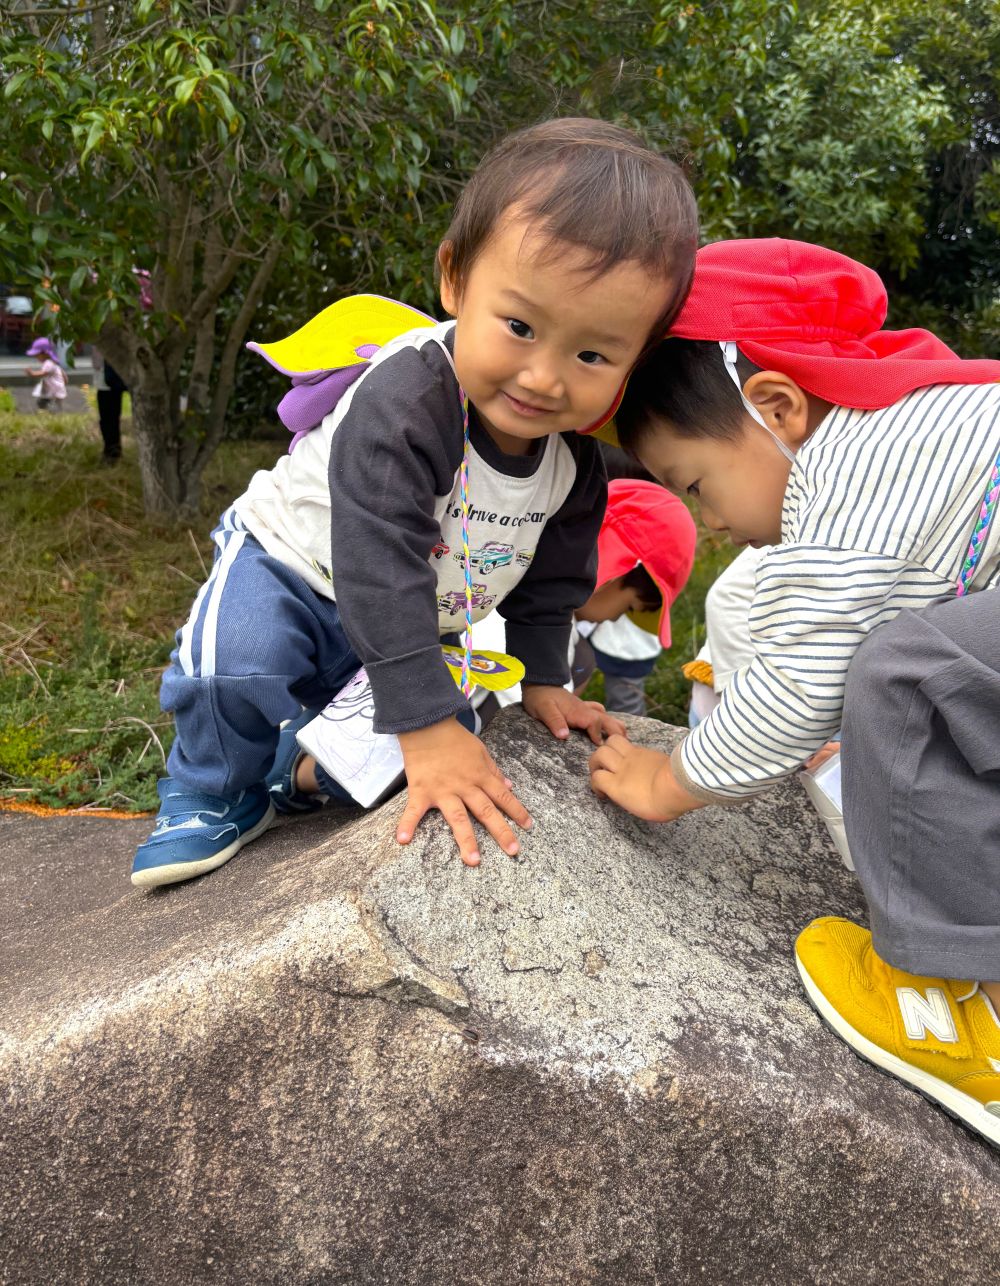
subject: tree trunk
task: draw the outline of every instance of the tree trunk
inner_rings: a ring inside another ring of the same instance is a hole
[[[133,419],[146,515],[168,523],[191,521],[198,511],[203,471],[222,439],[226,414],[233,387],[236,359],[253,314],[280,258],[281,242],[276,236],[264,248],[239,310],[223,336],[216,336],[218,295],[209,303],[209,295],[217,288],[220,294],[235,271],[236,257],[224,263],[217,236],[208,245],[206,263],[213,281],[187,313],[186,324],[152,346],[147,333],[116,323],[107,325],[98,337],[101,348],[127,381],[132,395]],[[180,375],[185,353],[193,347],[187,408],[182,413]],[[217,359],[217,343],[222,340],[222,353]]]
[[[150,344],[146,333],[118,324],[104,327],[98,337],[99,346],[126,381],[132,398],[132,428],[136,443],[146,515],[168,524],[189,522],[197,515],[203,471],[209,457],[201,457],[181,410],[179,369],[182,355],[179,351],[167,358]]]
[[[234,387],[237,357],[254,314],[280,258],[282,246],[276,238],[264,253],[244,297],[242,306],[230,326],[215,373],[216,382],[207,418],[207,431],[193,466],[200,473],[222,440],[226,414]]]
[[[213,307],[197,325],[194,354],[188,382],[187,397],[187,414],[192,415],[207,415],[211,405],[211,382],[216,350],[216,324],[217,310]],[[206,279],[213,279],[219,270],[223,255],[218,225],[213,223],[206,232],[203,256],[203,274]]]
[[[192,467],[184,449],[178,394],[164,379],[148,378],[160,372],[147,372],[142,384],[132,388],[133,430],[137,446],[146,515],[168,523],[190,522],[197,513],[203,467]]]

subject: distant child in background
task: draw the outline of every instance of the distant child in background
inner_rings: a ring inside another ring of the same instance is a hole
[[[961,360],[928,331],[884,331],[887,297],[877,274],[840,254],[796,241],[721,242],[700,250],[692,290],[668,337],[633,375],[616,423],[621,441],[665,486],[698,499],[703,522],[741,544],[770,545],[757,569],[749,622],[755,655],[727,686],[719,705],[668,758],[614,736],[591,757],[593,788],[640,816],[665,822],[708,804],[738,803],[798,768],[842,725],[846,835],[870,912],[872,932],[838,918],[817,919],[797,939],[796,962],[809,997],[836,1032],[858,1052],[936,1100],[994,1143],[1000,1143],[1000,607],[1000,525],[993,520],[1000,491],[1000,361]]]
[[[604,672],[606,710],[620,713],[645,714],[645,680],[663,649],[671,644],[669,608],[686,583],[693,563],[697,529],[685,505],[656,483],[623,477],[609,482],[607,508],[598,539],[597,588],[577,611],[569,652],[570,690],[582,694],[596,668]],[[474,627],[475,647],[502,651],[504,642],[502,613],[493,612]],[[521,702],[520,684],[494,693],[478,709],[486,722],[498,709]],[[604,632],[623,623],[629,627],[623,635]],[[601,449],[609,468],[616,466],[602,442]],[[640,659],[633,669],[629,649]],[[601,647],[591,646],[596,636]]]
[[[591,594],[607,483],[596,442],[585,434],[608,420],[626,379],[650,341],[664,332],[688,290],[698,232],[693,195],[679,168],[627,131],[597,120],[553,120],[508,137],[489,153],[462,193],[438,254],[442,305],[456,320],[410,330],[385,344],[329,413],[273,469],[260,471],[219,522],[213,570],[181,632],[161,689],[161,705],[175,715],[176,731],[154,832],[136,853],[131,880],[142,888],[182,880],[217,867],[270,826],[276,811],[303,811],[344,795],[343,787],[296,747],[295,721],[321,709],[364,666],[374,699],[374,731],[398,736],[410,795],[395,836],[407,844],[428,809],[440,809],[470,866],[481,860],[471,818],[478,818],[508,855],[519,849],[507,819],[525,828],[532,820],[480,740],[468,729],[469,703],[444,661],[440,641],[461,626],[458,612],[472,596],[474,622],[502,603],[508,649],[526,666],[523,707],[559,738],[581,728],[597,743],[621,723],[563,688],[573,613]],[[462,545],[496,555],[475,577],[461,558]],[[466,476],[470,511],[466,540],[461,501]]]
[[[39,366],[25,368],[28,375],[38,380],[32,391],[39,410],[60,410],[67,395],[67,386],[66,377],[55,348],[51,341],[44,336],[34,339],[25,356],[42,358]]]
[[[609,711],[639,715],[646,713],[645,682],[662,650],[671,646],[669,608],[686,583],[693,564],[697,536],[694,521],[683,503],[653,482],[619,478],[608,485],[608,506],[598,540],[597,588],[576,613],[577,629],[593,650],[595,665],[604,674],[605,706]]]

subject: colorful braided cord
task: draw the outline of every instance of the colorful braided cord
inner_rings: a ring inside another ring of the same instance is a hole
[[[462,547],[465,584],[465,627],[464,650],[461,672],[461,690],[467,698],[471,695],[473,685],[470,677],[472,650],[472,604],[473,596],[469,534],[469,496],[468,473],[470,442],[470,424],[468,396],[460,386],[459,392],[462,402],[464,442],[463,456],[460,473],[460,495],[462,515]]]
[[[955,593],[960,597],[966,593],[975,573],[989,530],[993,518],[1000,489],[1000,458],[999,456],[992,469],[986,494],[982,503],[966,556],[961,569]]]

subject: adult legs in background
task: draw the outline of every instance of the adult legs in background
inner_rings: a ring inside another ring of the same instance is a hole
[[[103,444],[103,457],[105,461],[115,461],[121,457],[121,443],[120,426],[123,397],[126,387],[122,379],[106,360],[104,366],[104,382],[107,388],[98,388],[97,395],[98,412],[100,428]]]

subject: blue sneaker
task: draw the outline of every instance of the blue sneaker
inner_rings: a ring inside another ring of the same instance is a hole
[[[170,777],[159,780],[157,788],[161,803],[152,835],[136,850],[130,882],[141,888],[151,888],[199,876],[224,864],[243,846],[262,835],[275,821],[275,813],[265,785],[255,785],[242,792],[235,801],[186,790]]]
[[[296,733],[320,713],[320,709],[305,709],[299,716],[286,722],[281,728],[273,765],[265,780],[272,804],[277,811],[283,814],[314,812],[323,807],[328,797],[324,794],[309,794],[296,790],[294,786],[295,774],[299,762],[306,754],[298,744]]]

